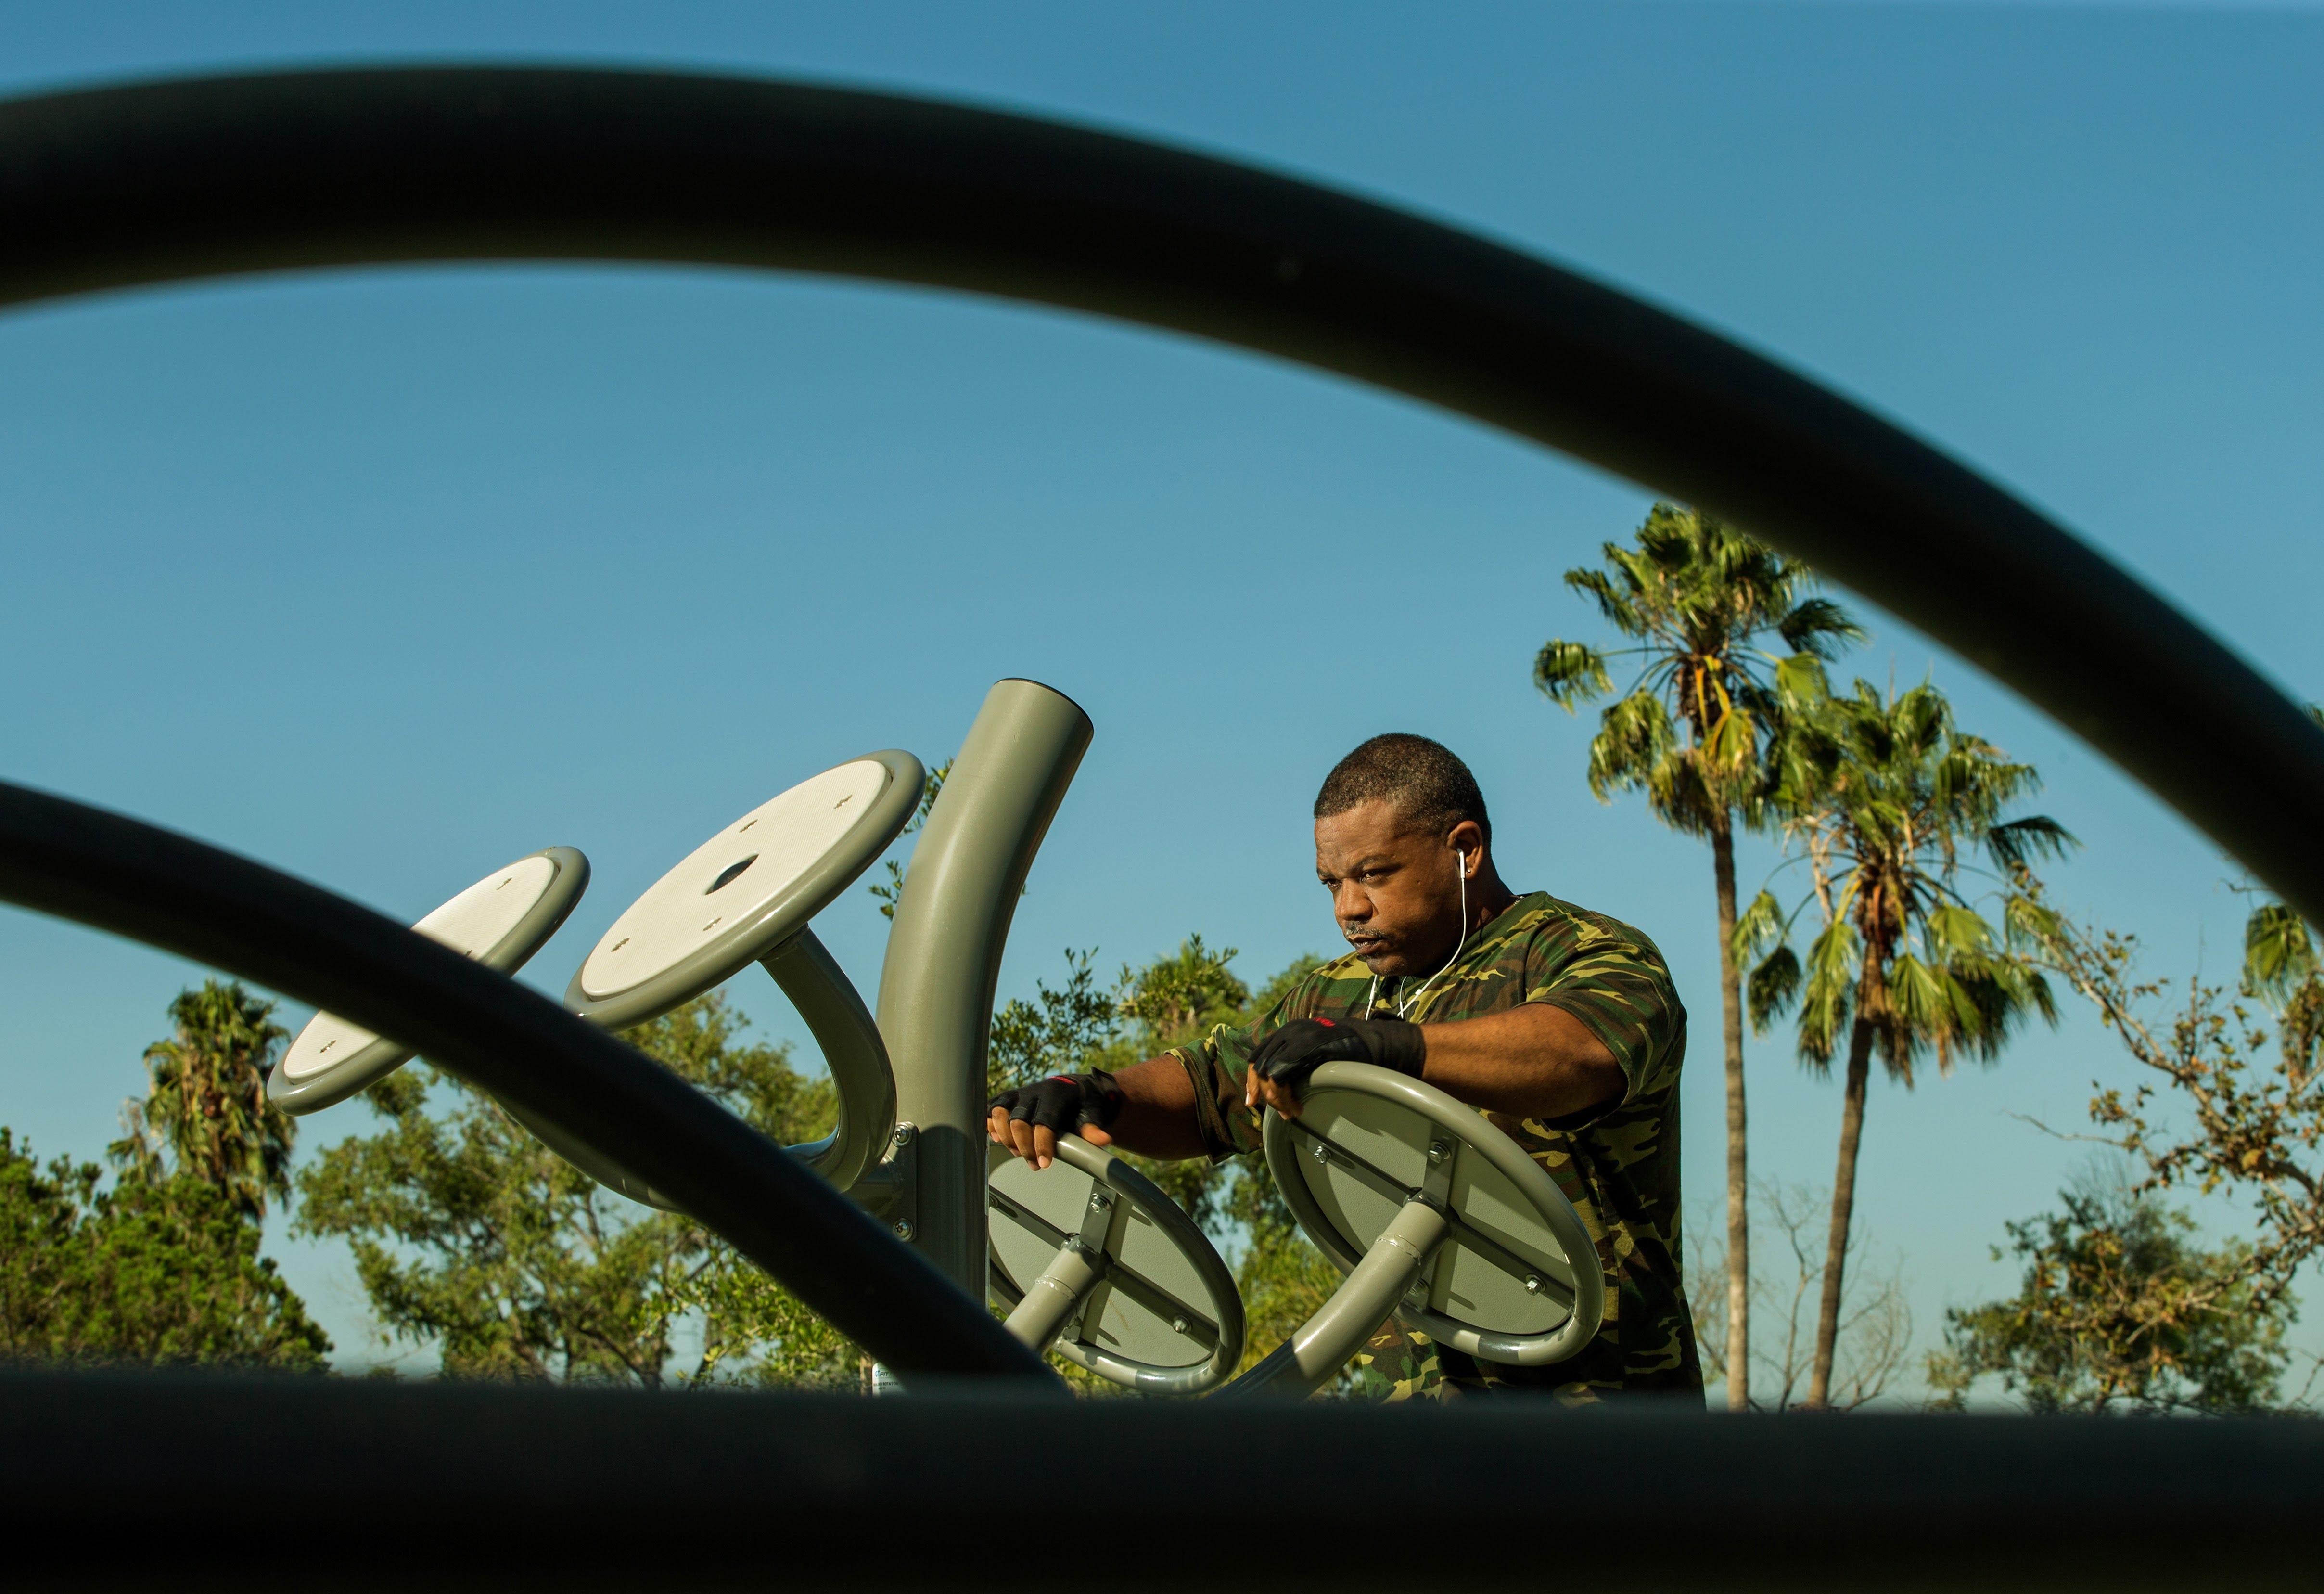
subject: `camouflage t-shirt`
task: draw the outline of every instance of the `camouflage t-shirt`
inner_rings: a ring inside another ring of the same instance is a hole
[[[1702,1376],[1682,1281],[1678,1091],[1687,1019],[1659,950],[1637,929],[1537,892],[1519,898],[1490,922],[1439,979],[1378,982],[1379,1012],[1416,995],[1407,1017],[1425,1023],[1468,1020],[1535,1002],[1557,1006],[1581,1020],[1614,1056],[1628,1084],[1619,1100],[1555,1121],[1484,1114],[1548,1171],[1596,1241],[1607,1281],[1604,1321],[1597,1336],[1578,1356],[1545,1367],[1521,1367],[1474,1359],[1391,1321],[1358,1358],[1360,1383],[1381,1399],[1435,1394],[1447,1385],[1466,1391],[1527,1389],[1583,1399],[1615,1390],[1701,1394]],[[1173,1050],[1192,1078],[1204,1138],[1214,1159],[1259,1148],[1261,1119],[1243,1106],[1241,1077],[1251,1047],[1293,1018],[1363,1016],[1375,993],[1372,975],[1353,954],[1314,969],[1265,1016],[1240,1031],[1220,1026],[1201,1042]]]

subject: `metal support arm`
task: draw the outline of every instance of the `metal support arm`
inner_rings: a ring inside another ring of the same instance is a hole
[[[1418,1281],[1434,1255],[1452,1231],[1447,1214],[1425,1200],[1409,1200],[1375,1239],[1367,1253],[1330,1300],[1284,1344],[1222,1395],[1259,1394],[1305,1396],[1330,1380],[1389,1317]]]
[[[811,930],[805,930],[761,961],[807,1025],[829,1069],[837,1097],[837,1119],[833,1134],[823,1140],[788,1148],[841,1191],[850,1190],[888,1149],[896,1123],[896,1088],[888,1053],[877,1027],[852,982]]]

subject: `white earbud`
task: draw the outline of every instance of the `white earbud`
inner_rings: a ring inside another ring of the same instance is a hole
[[[1398,1017],[1406,1016],[1426,993],[1458,960],[1465,948],[1469,930],[1466,908],[1466,886],[1471,872],[1460,849],[1455,848],[1456,874],[1461,886],[1461,919],[1462,933],[1453,953],[1443,967],[1434,975],[1409,998],[1397,1005]],[[1367,1013],[1370,1011],[1370,1002],[1368,997]],[[1376,992],[1377,978],[1372,986]]]

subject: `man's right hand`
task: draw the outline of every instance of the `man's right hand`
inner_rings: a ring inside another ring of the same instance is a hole
[[[1056,1076],[995,1094],[987,1104],[989,1137],[1038,1170],[1047,1168],[1054,1160],[1056,1137],[1065,1133],[1078,1133],[1092,1145],[1103,1146],[1111,1141],[1106,1128],[1120,1112],[1125,1096],[1113,1075],[1104,1070]]]

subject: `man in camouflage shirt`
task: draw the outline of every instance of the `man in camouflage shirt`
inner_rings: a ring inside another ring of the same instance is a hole
[[[1605,1315],[1597,1337],[1575,1357],[1548,1367],[1521,1367],[1474,1359],[1390,1320],[1356,1358],[1360,1385],[1378,1399],[1536,1389],[1582,1401],[1620,1390],[1701,1395],[1702,1376],[1680,1274],[1678,1090],[1687,1020],[1658,949],[1637,930],[1541,893],[1514,894],[1491,865],[1489,820],[1472,775],[1447,749],[1421,737],[1373,737],[1335,767],[1316,801],[1317,870],[1352,953],[1311,972],[1265,1017],[1119,1072],[1063,1076],[994,1098],[989,1128],[994,1139],[1046,1167],[1060,1131],[1157,1157],[1228,1156],[1259,1148],[1264,1108],[1297,1116],[1299,1085],[1319,1062],[1340,1058],[1400,1069],[1479,1108],[1552,1175],[1596,1242],[1606,1279]]]

